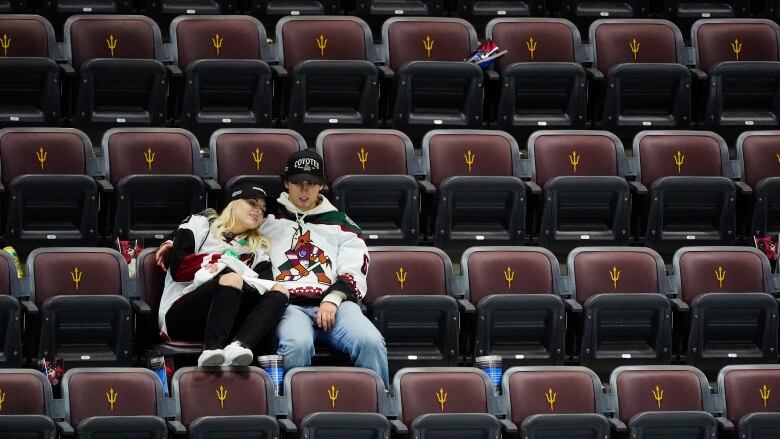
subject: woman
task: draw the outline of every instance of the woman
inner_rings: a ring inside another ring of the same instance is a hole
[[[175,233],[164,290],[159,309],[158,320],[163,334],[174,340],[203,341],[204,349],[198,360],[198,366],[247,366],[253,361],[253,349],[274,329],[284,312],[288,302],[288,294],[285,288],[267,279],[271,279],[271,267],[268,256],[269,241],[257,232],[266,211],[266,192],[255,185],[244,185],[232,193],[230,202],[218,216],[214,210],[208,210],[202,215],[192,215],[183,222]]]

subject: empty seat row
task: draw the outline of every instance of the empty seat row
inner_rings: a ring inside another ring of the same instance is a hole
[[[719,132],[731,141],[743,130],[777,127],[776,85],[780,77],[780,26],[764,19],[701,20],[692,28],[692,48],[685,45],[681,31],[670,21],[647,19],[616,19],[595,21],[589,30],[591,44],[582,44],[580,33],[570,21],[548,18],[501,18],[488,23],[485,34],[508,52],[486,72],[464,61],[478,45],[476,29],[463,19],[400,17],[389,19],[382,26],[382,43],[375,45],[368,25],[356,16],[287,17],[277,24],[274,44],[268,44],[263,24],[249,16],[182,16],[172,22],[170,44],[163,45],[159,28],[146,16],[77,15],[66,21],[64,42],[57,47],[51,25],[40,16],[8,15],[0,17],[0,29],[9,39],[0,68],[3,80],[2,126],[72,123],[77,127],[174,124],[193,131],[202,139],[219,127],[258,127],[281,126],[297,130],[311,142],[322,129],[390,126],[403,131],[416,142],[430,129],[498,127],[522,139],[537,128],[600,128],[614,131],[625,141],[642,129],[679,129],[702,126]]]
[[[167,437],[166,427],[178,437],[204,438],[225,437],[279,437],[280,432],[292,437],[296,432],[307,438],[343,437],[360,432],[388,438],[391,432],[426,437],[458,433],[460,437],[497,437],[519,433],[524,437],[544,437],[600,439],[625,432],[638,437],[662,433],[665,438],[725,437],[736,428],[741,437],[751,437],[779,426],[780,418],[772,391],[780,384],[779,366],[729,366],[721,370],[715,394],[701,371],[689,366],[620,367],[611,374],[609,392],[593,372],[584,367],[510,368],[502,378],[503,395],[496,397],[490,377],[476,368],[407,368],[395,374],[391,396],[386,394],[380,379],[369,370],[338,367],[305,367],[286,372],[283,398],[275,397],[271,379],[265,371],[254,367],[238,369],[181,368],[174,374],[172,395],[167,397],[158,377],[148,370],[128,368],[71,369],[63,378],[63,398],[54,400],[49,382],[38,372],[20,369],[0,369],[0,388],[4,388],[4,416],[0,417],[0,432],[21,434],[39,432],[58,433],[86,438],[135,433],[158,438]]]

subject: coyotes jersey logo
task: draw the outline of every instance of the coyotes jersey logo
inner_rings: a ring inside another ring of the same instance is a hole
[[[332,284],[332,280],[326,275],[323,266],[331,267],[331,260],[324,252],[312,242],[309,230],[298,237],[291,249],[284,253],[288,260],[277,268],[281,273],[274,279],[277,281],[296,281],[307,276],[311,273],[315,274],[319,283],[328,285]]]

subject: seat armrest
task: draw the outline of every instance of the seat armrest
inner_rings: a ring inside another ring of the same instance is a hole
[[[689,305],[679,298],[669,298],[671,304],[674,311],[683,312],[688,312],[689,310]]]
[[[218,191],[222,188],[221,187],[215,180],[211,179],[205,179],[203,180],[207,187],[207,190],[212,191]]]
[[[632,192],[634,193],[643,195],[647,193],[647,187],[643,184],[641,182],[635,181],[629,181],[629,185]]]
[[[39,311],[38,308],[32,301],[28,300],[20,300],[20,304],[25,314],[30,315],[37,315]]]
[[[165,422],[167,422],[168,430],[171,433],[176,437],[182,437],[186,436],[187,432],[186,428],[180,421],[176,420],[169,420]]]
[[[1,182],[0,184],[0,192],[4,192],[5,190],[4,186]]]
[[[392,79],[394,78],[394,71],[387,66],[385,65],[376,65],[377,69],[379,72],[381,78]]]
[[[608,420],[610,424],[611,430],[618,432],[625,432],[627,429],[626,425],[621,421],[619,419],[613,418],[608,418]]]
[[[518,430],[517,425],[510,421],[511,420],[503,419],[499,419],[499,421],[502,427],[502,430],[507,433],[512,434],[516,433]]]
[[[273,76],[280,78],[285,78],[289,75],[288,74],[287,70],[282,66],[278,64],[270,64],[269,67],[271,68]]]
[[[460,298],[462,299],[456,299],[459,309],[466,314],[473,314],[477,311],[476,310],[475,306],[470,302],[468,300],[464,299]]]
[[[289,419],[284,418],[286,419],[276,419],[279,424],[281,429],[286,432],[289,433],[297,433],[297,428],[295,424]]]
[[[399,420],[389,420],[392,428],[396,433],[405,435],[408,434],[408,429],[406,425],[404,424]]]
[[[486,72],[485,70],[485,75],[488,81],[498,81],[500,78],[499,73],[493,70],[487,70]]]
[[[66,76],[74,76],[75,74],[75,70],[72,65],[68,64],[59,64],[60,69],[62,73]]]
[[[62,421],[56,421],[56,428],[57,430],[60,434],[62,436],[72,437],[75,433],[73,428],[69,423]]]
[[[523,183],[527,186],[532,194],[537,195],[541,193],[542,191],[541,187],[536,183],[531,181],[524,181]]]
[[[422,191],[427,194],[432,194],[436,192],[436,188],[435,187],[430,181],[426,180],[419,180],[417,181],[419,189]]]
[[[113,186],[108,180],[102,179],[95,179],[96,182],[100,188],[101,192],[109,193],[114,191],[114,187]]]
[[[171,64],[166,64],[165,66],[169,73],[172,77],[181,77],[183,74],[182,70],[177,65]]]
[[[583,311],[582,305],[573,299],[569,298],[564,298],[563,301],[564,301],[565,309],[571,312],[575,313],[579,313]]]
[[[691,68],[690,70],[695,80],[699,81],[703,81],[707,80],[708,76],[708,74],[701,70],[697,68]]]
[[[724,431],[733,431],[734,429],[734,424],[730,420],[726,418],[721,416],[719,416],[715,417],[716,421],[717,421],[719,430]]]
[[[739,193],[746,195],[751,195],[753,191],[751,187],[746,183],[743,181],[734,181],[735,185]]]
[[[604,79],[604,74],[598,70],[594,68],[590,67],[592,68],[587,68],[585,69],[587,76],[591,79],[596,81],[600,81]]]
[[[145,315],[149,315],[151,312],[151,307],[142,300],[137,299],[131,301],[131,305],[133,310],[136,314]]]

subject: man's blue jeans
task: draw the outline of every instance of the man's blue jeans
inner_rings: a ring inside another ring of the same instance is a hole
[[[389,384],[387,353],[383,336],[363,313],[357,303],[344,301],[337,310],[334,327],[329,331],[323,331],[316,326],[317,306],[305,307],[294,305],[288,306],[276,330],[278,341],[278,354],[283,356],[285,370],[290,370],[296,367],[309,366],[315,353],[314,344],[315,340],[320,340],[349,355],[356,366],[373,370],[382,378],[387,388]]]

